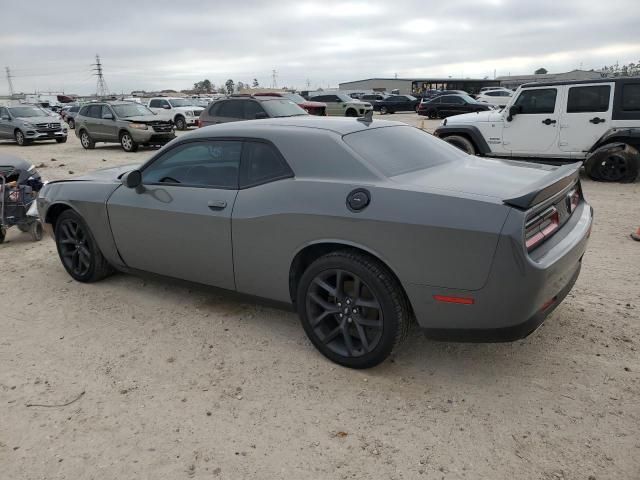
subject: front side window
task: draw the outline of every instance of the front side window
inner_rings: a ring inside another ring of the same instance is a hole
[[[609,108],[609,101],[611,89],[609,85],[602,85],[599,86],[570,87],[569,92],[567,106],[567,113],[598,112],[606,112]]]
[[[110,108],[109,106],[105,105],[102,106],[101,118],[107,118],[110,114],[111,116],[112,119],[113,117],[113,113]]]
[[[87,111],[85,112],[85,116],[93,118],[101,118],[102,110],[102,105],[91,105],[87,107]]]
[[[289,167],[276,149],[270,144],[259,142],[247,142],[244,147],[243,170],[241,181],[241,186],[248,186],[260,184],[279,179],[294,176]]]
[[[0,107],[0,118],[4,117],[8,117],[9,116],[8,111],[6,108],[2,107]]]
[[[520,114],[550,114],[554,113],[557,94],[557,88],[550,88],[548,89],[541,89],[523,90],[513,106],[521,107]]]
[[[622,94],[622,110],[627,111],[640,111],[640,84],[624,84]]]
[[[230,189],[237,189],[242,148],[242,143],[238,141],[199,141],[180,145],[168,151],[142,171],[143,183],[148,184],[162,184]]]
[[[256,119],[256,115],[260,113],[264,113],[264,110],[257,101],[245,101],[244,116],[245,119]]]

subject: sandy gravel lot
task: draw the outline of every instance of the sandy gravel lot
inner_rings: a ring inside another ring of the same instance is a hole
[[[168,281],[117,274],[95,285],[73,283],[60,265],[52,239],[35,244],[14,228],[0,249],[0,479],[341,479],[364,478],[397,479],[639,479],[640,470],[640,244],[629,239],[630,231],[640,226],[640,183],[629,185],[598,184],[584,179],[584,189],[595,210],[595,225],[581,275],[572,293],[539,330],[525,340],[507,344],[460,344],[431,342],[416,331],[395,358],[370,371],[351,371],[329,363],[308,343],[295,315],[225,293]],[[98,168],[145,160],[151,150],[126,155],[118,146],[103,146],[84,152],[73,134],[66,145],[42,144],[20,148],[11,143],[0,143],[0,153],[16,154],[34,162],[47,179],[63,178]],[[392,117],[416,123],[415,114]],[[80,396],[71,405],[43,407],[29,404],[60,405]]]

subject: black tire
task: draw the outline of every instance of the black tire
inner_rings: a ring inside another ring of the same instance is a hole
[[[34,242],[42,240],[43,234],[43,228],[41,222],[38,220],[30,224],[29,228],[29,232],[31,236],[31,238]]]
[[[80,282],[89,283],[98,281],[111,274],[113,270],[102,254],[84,219],[73,210],[69,209],[60,214],[55,225],[55,237],[58,254],[65,269],[73,279]]]
[[[122,147],[125,152],[135,152],[139,149],[139,144],[133,140],[133,138],[130,133],[125,131],[120,134],[120,142]]]
[[[95,147],[95,141],[94,141],[86,130],[82,130],[80,134],[80,142],[84,149],[94,149]]]
[[[381,106],[380,109],[380,113],[384,115],[390,113],[388,107],[384,106]]]
[[[357,117],[358,115],[356,110],[351,108],[349,109],[347,109],[346,113],[345,111],[345,116],[348,117]]]
[[[585,162],[585,173],[592,179],[596,181],[628,183],[634,182],[639,177],[640,167],[640,155],[637,149],[629,145],[620,146],[611,144],[602,146],[593,152]]]
[[[176,129],[181,130],[186,130],[187,126],[185,118],[179,115],[179,116],[176,117],[175,120]]]
[[[427,115],[429,119],[436,119],[438,118],[438,114],[436,110],[431,110],[427,112]]]
[[[6,230],[4,227],[0,226],[0,244],[4,243],[6,236]]]
[[[19,146],[25,146],[29,144],[30,143],[28,139],[27,139],[22,131],[18,129],[16,129],[14,133],[14,137],[16,142]]]
[[[70,129],[75,129],[75,120],[74,122],[73,118],[69,118],[69,121],[68,119],[67,123]]]
[[[67,141],[67,137],[64,137],[60,138],[56,138],[56,142],[62,144],[62,143],[66,143]]]
[[[310,340],[322,354],[332,361],[346,367],[360,369],[373,367],[384,361],[401,343],[407,336],[412,318],[409,304],[399,283],[388,269],[378,261],[355,251],[345,250],[325,255],[316,260],[305,270],[298,284],[296,304],[303,327]]]
[[[470,155],[476,155],[476,149],[474,145],[470,140],[465,137],[456,135],[449,135],[451,136],[444,137],[443,140]]]

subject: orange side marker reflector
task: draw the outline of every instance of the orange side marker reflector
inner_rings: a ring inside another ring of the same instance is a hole
[[[456,297],[452,296],[434,295],[433,298],[437,301],[445,303],[454,303],[459,304],[470,305],[475,303],[474,299],[469,297]]]

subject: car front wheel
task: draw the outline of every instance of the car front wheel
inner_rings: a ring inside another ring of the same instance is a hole
[[[186,129],[186,122],[184,118],[180,116],[178,116],[175,120],[175,124],[177,129],[182,131]]]
[[[25,137],[24,133],[20,130],[16,130],[15,134],[14,134],[16,142],[19,146],[24,146],[28,144],[29,142]]]
[[[471,141],[466,138],[462,136],[456,135],[451,135],[442,139],[446,142],[454,146],[470,155],[476,155],[476,150],[474,145]]]
[[[378,261],[357,252],[346,250],[331,253],[321,257],[311,264],[303,274],[298,286],[296,303],[303,327],[310,340],[322,354],[334,362],[350,368],[370,368],[382,362],[397,348],[407,335],[411,321],[410,308],[400,284],[386,267]]]
[[[120,137],[121,145],[124,151],[129,152],[136,152],[139,146],[137,142],[134,141],[130,133],[126,132],[123,132]]]
[[[86,223],[81,216],[72,210],[65,210],[58,218],[55,225],[55,237],[58,253],[64,267],[71,277],[78,281],[87,283],[98,281],[110,274],[112,269],[102,254]]]

